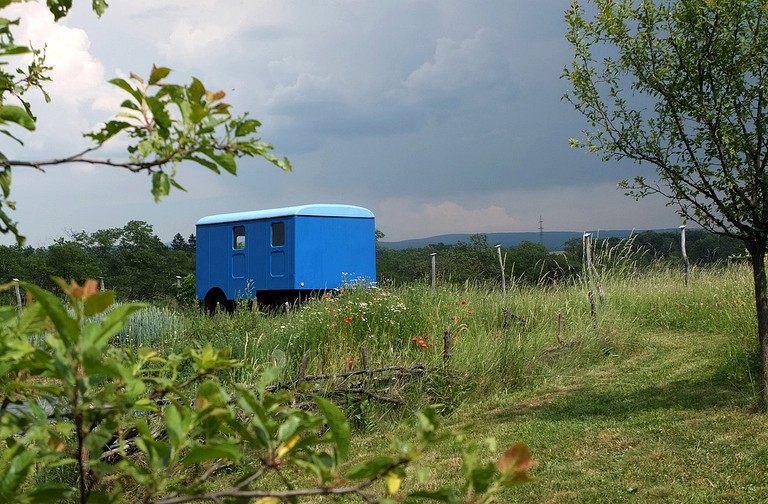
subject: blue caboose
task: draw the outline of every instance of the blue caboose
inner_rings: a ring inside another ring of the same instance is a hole
[[[297,298],[304,292],[318,291],[340,288],[345,282],[363,279],[374,281],[376,276],[375,229],[373,213],[362,207],[333,204],[314,204],[309,205],[208,216],[196,222],[196,294],[204,303],[206,311],[213,312],[217,303],[232,310],[236,299],[258,300],[267,303]]]

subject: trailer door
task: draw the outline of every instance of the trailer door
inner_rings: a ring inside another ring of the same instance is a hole
[[[286,233],[284,221],[271,222],[271,226],[270,273],[271,278],[280,278],[285,276],[286,272],[286,259],[285,255]]]
[[[230,265],[230,294],[235,298],[245,298],[247,293],[247,278],[248,276],[246,254],[247,254],[246,229],[245,225],[236,225],[232,227],[232,235]]]

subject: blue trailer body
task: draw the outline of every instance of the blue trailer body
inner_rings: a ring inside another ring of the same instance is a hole
[[[340,288],[345,281],[354,281],[360,279],[375,280],[375,230],[374,215],[365,208],[347,205],[314,204],[299,206],[210,216],[200,219],[196,225],[196,295],[211,309],[216,303],[231,302],[236,299],[266,299],[278,293],[296,293]]]

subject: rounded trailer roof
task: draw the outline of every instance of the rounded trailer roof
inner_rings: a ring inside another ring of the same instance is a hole
[[[297,206],[241,212],[215,215],[204,217],[197,221],[196,226],[204,225],[264,219],[285,217],[304,216],[339,217],[374,218],[373,212],[365,208],[351,205],[331,204],[310,204]]]

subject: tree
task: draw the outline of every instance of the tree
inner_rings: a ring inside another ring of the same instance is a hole
[[[510,265],[511,270],[510,272],[515,278],[523,280],[529,283],[539,283],[543,281],[551,282],[557,275],[558,271],[566,272],[568,268],[563,268],[558,262],[558,258],[553,254],[551,254],[543,244],[529,241],[524,241],[518,245],[509,249],[507,253],[506,263]],[[561,262],[565,264],[564,258]]]
[[[173,238],[171,243],[170,248],[175,251],[181,251],[186,249],[187,245],[183,237],[179,232]]]
[[[588,10],[575,1],[564,15],[568,25],[567,37],[574,51],[574,62],[563,73],[572,86],[566,97],[592,126],[581,141],[571,140],[572,144],[601,154],[604,160],[629,160],[654,167],[659,180],[650,181],[640,176],[619,185],[636,198],[659,193],[685,218],[715,233],[742,241],[751,256],[760,352],[762,406],[768,408],[768,303],[765,261],[768,232],[768,94],[768,12],[763,0],[593,0]]]
[[[81,163],[122,168],[134,172],[145,172],[152,175],[152,193],[157,201],[169,193],[172,187],[183,190],[176,177],[178,165],[185,161],[195,162],[216,173],[222,170],[236,175],[238,158],[260,156],[286,171],[292,167],[286,158],[280,159],[271,154],[272,145],[263,142],[255,135],[262,124],[246,115],[233,116],[223,91],[212,91],[194,77],[188,86],[170,83],[165,80],[171,72],[170,68],[153,66],[147,79],[131,73],[129,79],[115,78],[109,82],[128,94],[118,114],[99,129],[83,135],[94,142],[93,146],[73,155],[46,160],[10,160],[0,151],[0,232],[13,234],[21,245],[24,241],[17,224],[4,209],[14,209],[14,202],[10,200],[12,167],[29,167],[43,171],[48,166],[72,163]],[[24,95],[32,90],[38,90],[45,94],[43,84],[48,79],[44,51],[15,44],[12,28],[18,25],[19,20],[0,19],[0,129],[1,133],[21,143],[13,132],[13,127],[35,130],[35,116]],[[100,159],[92,155],[108,141],[120,134],[130,141],[125,160]],[[47,5],[56,20],[66,16],[72,5],[72,0],[48,0]],[[8,59],[18,55],[32,56],[27,67],[9,68]],[[106,0],[92,0],[93,9],[100,17],[107,8]],[[0,0],[1,8],[23,0]]]

